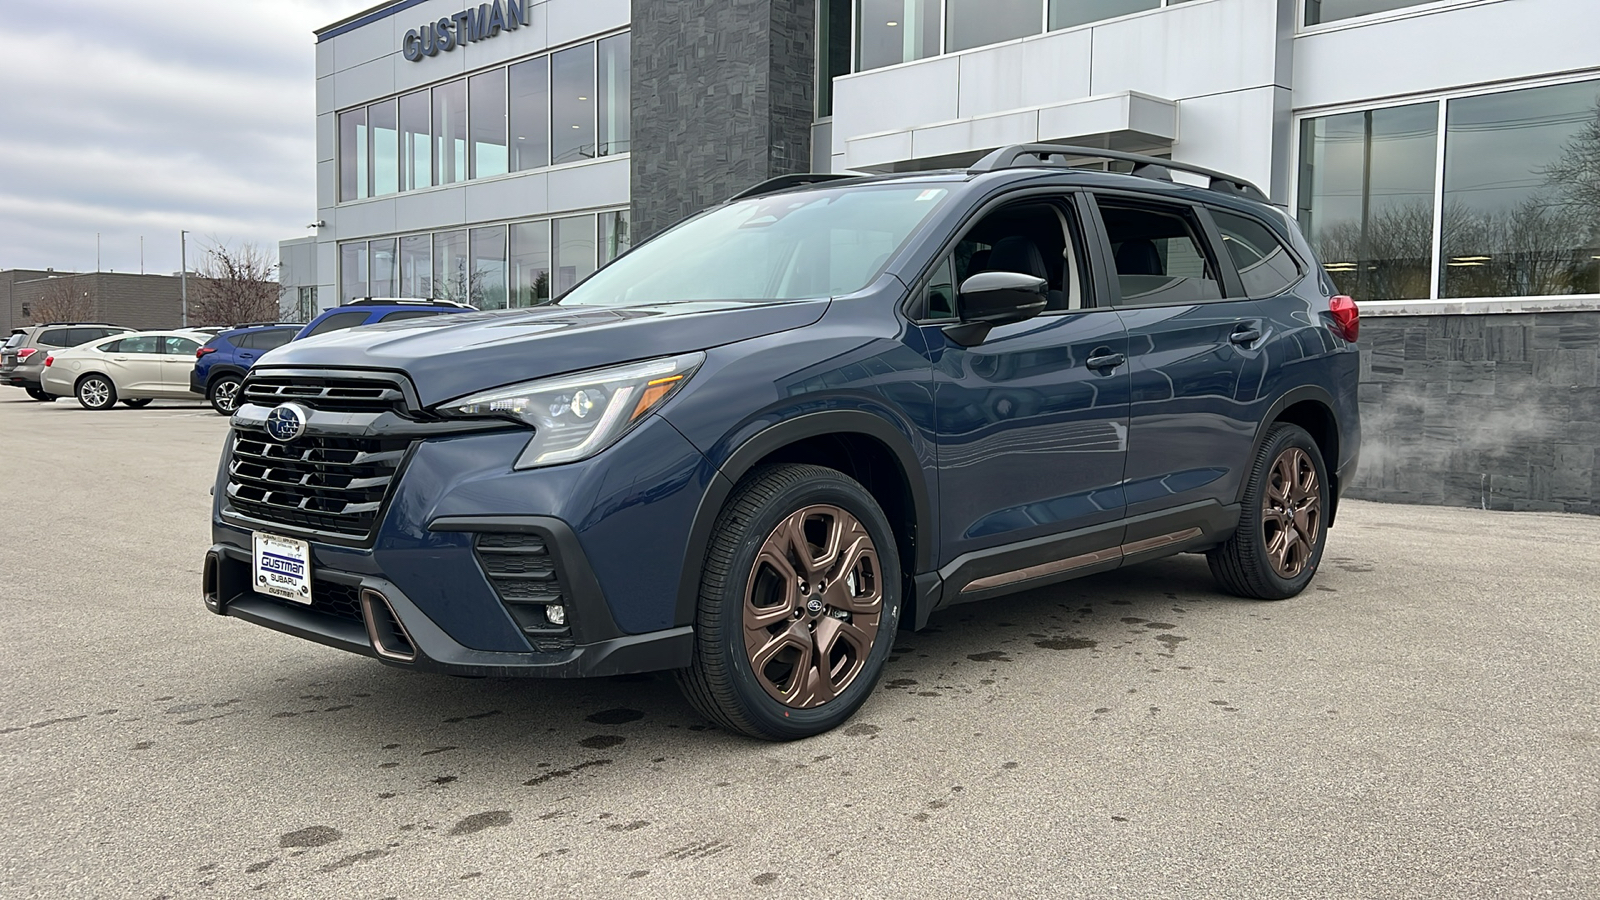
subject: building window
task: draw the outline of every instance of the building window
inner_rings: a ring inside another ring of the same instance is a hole
[[[369,141],[372,151],[372,168],[373,184],[372,195],[380,196],[399,192],[399,153],[397,100],[389,100],[368,106]]]
[[[456,81],[434,87],[432,92],[433,110],[434,163],[434,183],[441,185],[464,181],[467,177],[466,86],[464,81]]]
[[[403,236],[399,241],[399,297],[432,299],[432,287],[431,240],[428,234]]]
[[[513,283],[512,305],[516,307],[539,306],[550,299],[550,226],[548,221],[515,223],[510,226],[510,266]]]
[[[1415,6],[1433,0],[1306,0],[1305,24],[1309,26]]]
[[[553,246],[554,296],[559,297],[596,270],[596,225],[594,215],[553,219]]]
[[[1162,7],[1161,0],[1049,0],[1049,22],[1048,27],[1052,30],[1072,27],[1119,16]]]
[[[595,54],[593,45],[582,45],[551,55],[551,74],[552,164],[559,164],[595,158]]]
[[[945,46],[947,53],[1001,42],[1040,33],[1044,28],[1043,3],[1039,0],[946,0],[946,25]]]
[[[367,245],[365,241],[340,244],[340,304],[368,296],[368,274]]]
[[[338,115],[339,183],[339,196],[341,201],[363,199],[369,196],[366,108],[357,108]]]
[[[502,68],[472,76],[469,80],[469,116],[472,152],[470,178],[482,178],[505,174],[507,170],[507,116],[506,71]]]
[[[297,288],[296,304],[293,321],[302,322],[308,322],[318,314],[317,291],[317,286],[306,286]]]
[[[400,151],[400,172],[401,190],[412,190],[432,186],[431,123],[430,91],[424,90],[407,94],[399,99]]]
[[[858,0],[858,24],[859,70],[868,70],[938,55],[941,51],[940,33],[942,29],[940,0]]]
[[[549,57],[535,59],[509,67],[509,82],[511,171],[522,171],[549,166],[550,161],[549,152]]]
[[[1600,80],[1450,98],[1441,110],[1437,102],[1308,119],[1302,123],[1299,220],[1341,291],[1361,300],[1579,295],[1600,293],[1600,142]],[[1444,120],[1442,173],[1438,161],[1440,115]]]
[[[471,245],[472,265],[470,287],[471,293],[470,304],[481,309],[502,309],[507,307],[506,274],[506,230],[503,225],[471,229]]]
[[[629,152],[631,143],[630,54],[630,35],[626,33],[597,42],[598,116],[597,156],[606,156]]]
[[[372,297],[396,297],[396,239],[390,238],[369,241],[369,292]]]
[[[1438,104],[1433,102],[1305,120],[1302,126],[1299,222],[1342,293],[1364,300],[1398,300],[1430,297],[1437,161]]]
[[[817,70],[821,75],[817,89],[817,114],[819,118],[830,117],[832,112],[833,78],[851,73],[851,0],[819,0],[818,46],[818,63]]]
[[[1600,80],[1454,99],[1448,102],[1443,189],[1441,296],[1449,298],[1600,294]]]
[[[600,265],[604,265],[626,252],[631,246],[631,215],[629,210],[620,210],[609,213],[602,213],[599,217],[600,239]]]
[[[434,278],[432,298],[465,303],[470,301],[472,294],[472,271],[469,258],[468,233],[465,229],[434,233],[434,245],[433,268]]]

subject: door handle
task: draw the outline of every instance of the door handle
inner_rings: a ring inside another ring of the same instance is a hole
[[[1243,346],[1252,344],[1261,339],[1261,331],[1257,328],[1245,326],[1240,326],[1240,329],[1231,334],[1229,339],[1233,344]]]
[[[1089,357],[1086,362],[1086,367],[1092,370],[1109,370],[1117,368],[1126,363],[1127,359],[1126,354],[1110,352],[1099,352]]]

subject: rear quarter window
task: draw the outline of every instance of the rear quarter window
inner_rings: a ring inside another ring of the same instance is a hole
[[[437,310],[401,310],[386,314],[379,320],[385,322],[435,316],[441,313]]]
[[[1248,216],[1213,208],[1211,213],[1230,255],[1237,267],[1248,296],[1252,298],[1270,298],[1282,293],[1303,278],[1304,272],[1299,262],[1270,227]]]
[[[40,333],[35,342],[37,346],[65,347],[74,346],[69,341],[72,329],[48,329]]]
[[[337,313],[328,316],[311,329],[304,337],[310,337],[331,332],[351,328],[363,324],[371,313],[365,311]]]
[[[262,350],[270,350],[281,346],[289,342],[296,333],[296,329],[276,329],[271,331],[260,332],[252,336],[254,340],[254,348]]]

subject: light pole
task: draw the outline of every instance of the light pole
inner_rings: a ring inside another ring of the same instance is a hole
[[[187,328],[187,275],[186,252],[186,231],[180,231],[180,262],[181,270],[180,274],[181,292],[181,326]]]

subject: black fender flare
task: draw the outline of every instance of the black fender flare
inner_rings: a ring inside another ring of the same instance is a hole
[[[1248,459],[1255,460],[1264,443],[1271,426],[1287,408],[1305,401],[1313,401],[1324,407],[1335,424],[1335,440],[1341,436],[1337,407],[1331,394],[1324,388],[1314,385],[1300,385],[1279,396],[1260,420]],[[1330,528],[1336,514],[1340,490],[1337,481],[1338,453],[1327,468],[1330,481],[1330,502],[1332,506],[1329,517]],[[1244,493],[1248,485],[1248,477],[1240,480],[1240,485],[1235,502],[1242,503]]]
[[[208,371],[205,384],[207,395],[218,378],[224,375],[236,375],[242,382],[249,372],[239,367],[229,364],[215,366]]]
[[[914,576],[933,569],[932,508],[928,489],[921,476],[922,466],[907,436],[887,418],[856,409],[836,409],[807,413],[771,426],[750,437],[735,449],[719,467],[702,497],[689,532],[674,618],[675,626],[694,624],[704,558],[717,518],[740,479],[762,459],[785,446],[809,438],[832,434],[857,434],[876,439],[890,450],[900,465],[912,499],[916,531],[914,572],[904,572],[908,586]]]

